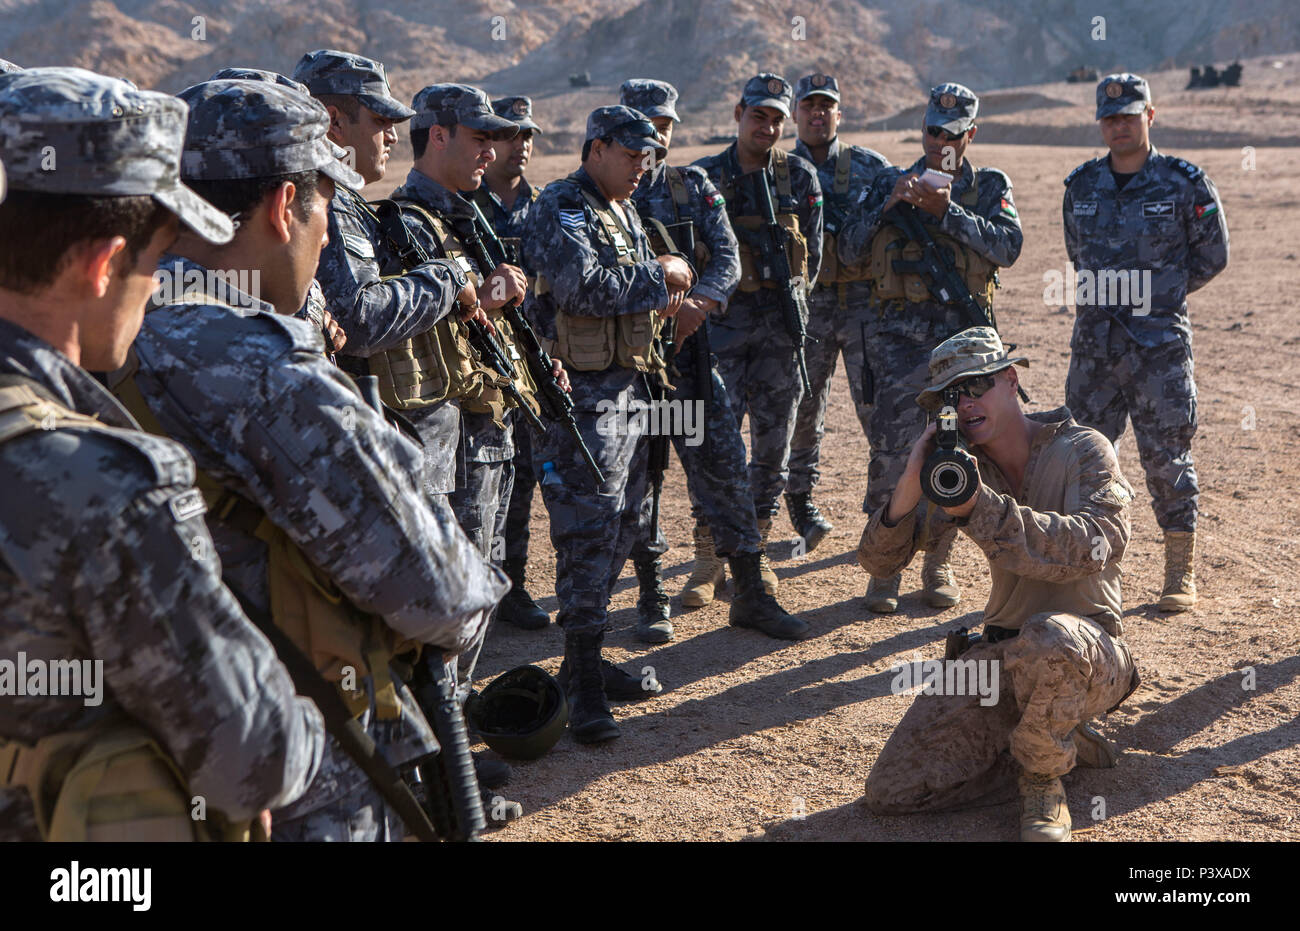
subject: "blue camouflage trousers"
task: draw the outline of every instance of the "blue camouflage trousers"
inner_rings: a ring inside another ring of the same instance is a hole
[[[709,353],[708,386],[701,384],[696,340],[701,336],[698,332],[685,340],[678,349],[675,362],[674,390],[667,392],[667,400],[703,409],[701,443],[688,436],[674,432],[671,441],[683,466],[693,519],[710,527],[716,552],[723,557],[759,551],[760,540],[745,468],[745,451],[738,422],[714,356]],[[660,532],[655,540],[638,544],[633,557],[666,552],[668,545]],[[651,492],[647,484],[643,523],[650,527]],[[707,341],[709,329],[706,325],[703,332]]]
[[[598,485],[584,463],[577,445],[563,428],[551,424],[544,438],[534,444],[534,467],[540,478],[539,487],[550,518],[550,537],[556,553],[556,593],[560,606],[556,622],[568,633],[595,633],[605,629],[609,601],[615,584],[634,545],[649,529],[642,523],[646,489],[647,444],[635,420],[629,419],[624,428],[596,410],[574,409],[574,416],[580,433],[606,479]],[[639,376],[619,394],[622,401],[648,401],[648,394]],[[578,386],[580,379],[598,381],[602,375],[572,372],[576,396],[593,394],[588,385]],[[548,473],[542,466],[549,461],[555,468]]]
[[[852,399],[864,434],[869,437],[873,398],[864,396],[864,371],[872,371],[866,366],[864,329],[869,318],[868,304],[860,295],[866,283],[854,283],[816,287],[809,299],[808,343],[806,354],[811,390],[800,402],[791,446],[787,494],[809,493],[818,485],[821,444],[825,433],[825,418],[831,386],[839,355],[843,355]]]
[[[1114,444],[1123,434],[1126,420],[1130,418],[1158,526],[1164,531],[1193,532],[1196,528],[1199,487],[1190,447],[1197,428],[1197,401],[1190,336],[1175,329],[1176,338],[1153,347],[1139,345],[1119,324],[1111,324],[1108,334],[1098,334],[1094,327],[1084,331],[1076,327],[1066,387],[1066,403],[1077,422],[1098,430]]]
[[[512,460],[490,462],[458,461],[456,489],[448,498],[458,523],[485,559],[499,566],[504,555],[504,538],[507,507],[502,503],[509,500],[513,471]],[[474,641],[456,660],[457,696],[462,703],[467,699],[472,687],[473,674],[493,620],[488,620]]]
[[[505,560],[526,560],[530,536],[530,523],[532,502],[537,482],[532,463],[533,429],[520,417],[516,416],[514,432],[515,455],[511,463],[513,470],[513,481],[508,492],[508,501],[504,504],[506,515],[504,527],[505,547]]]
[[[749,487],[757,519],[770,518],[780,509],[779,499],[787,484],[790,450],[802,388],[792,340],[783,327],[774,291],[734,300],[726,314],[710,327],[711,345],[717,357],[719,369],[737,418],[748,413],[750,438]]]

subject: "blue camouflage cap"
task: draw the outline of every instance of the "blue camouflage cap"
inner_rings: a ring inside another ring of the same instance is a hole
[[[473,129],[501,134],[507,138],[513,137],[519,130],[518,124],[495,113],[485,92],[475,87],[461,84],[444,83],[427,86],[418,92],[412,102],[415,114],[411,124],[412,130],[421,130],[436,125],[448,126],[463,125]]]
[[[836,79],[832,76],[821,72],[817,72],[800,78],[796,83],[794,97],[796,103],[806,97],[816,94],[824,95],[838,102],[841,99]]]
[[[645,114],[629,107],[619,105],[598,108],[590,113],[586,125],[586,141],[607,137],[626,148],[641,151],[654,148],[658,159],[665,158],[668,151],[663,139]]]
[[[750,79],[746,84],[742,93],[742,102],[747,106],[771,107],[789,118],[792,90],[790,84],[777,74],[764,72]]]
[[[402,104],[393,97],[382,63],[360,55],[331,49],[322,49],[305,54],[294,69],[293,78],[305,84],[313,96],[334,94],[355,96],[372,112],[395,121],[410,120],[416,112]]]
[[[266,81],[295,89],[304,94],[310,94],[308,88],[302,83],[277,72],[259,69],[231,67],[220,69],[209,77],[208,81],[229,80],[243,80]]]
[[[1096,90],[1096,98],[1097,106],[1095,119],[1099,120],[1104,117],[1113,115],[1142,113],[1152,101],[1149,86],[1144,78],[1130,73],[1114,73],[1101,78]]]
[[[24,70],[23,68],[10,61],[4,59],[0,59],[0,73],[12,73]]]
[[[496,115],[516,123],[520,130],[532,130],[538,133],[542,132],[541,127],[533,120],[532,105],[530,98],[523,96],[507,96],[492,101],[491,106]]]
[[[662,117],[669,117],[675,122],[681,122],[674,106],[679,98],[678,91],[669,83],[651,79],[628,79],[622,85],[620,91],[620,104],[640,112],[651,118]]]
[[[0,77],[0,157],[6,165],[10,189],[43,193],[100,196],[149,196],[177,215],[184,224],[209,241],[220,244],[229,241],[234,233],[229,218],[180,182],[187,109],[185,103],[166,94],[139,90],[132,83],[76,68],[29,68]]]
[[[950,82],[941,84],[931,89],[924,123],[926,127],[937,126],[954,135],[962,134],[974,125],[978,110],[978,96],[964,85]]]
[[[208,181],[260,178],[313,170],[321,171],[335,181],[355,189],[364,186],[364,179],[339,159],[340,150],[327,139],[330,117],[324,106],[310,96],[280,84],[263,81],[227,80],[205,82],[188,88],[177,95],[191,106],[181,168],[186,179]]]

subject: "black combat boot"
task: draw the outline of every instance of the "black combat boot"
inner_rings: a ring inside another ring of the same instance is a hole
[[[645,700],[662,692],[662,686],[652,677],[640,678],[622,669],[607,659],[602,659],[600,664],[606,698],[611,702]],[[567,660],[562,662],[556,677],[562,687],[568,689],[569,669]]]
[[[503,570],[512,582],[512,588],[500,602],[497,612],[497,618],[525,630],[538,630],[546,627],[549,623],[549,615],[536,604],[525,589],[525,558],[507,558],[502,565]]]
[[[610,711],[605,694],[601,664],[601,646],[604,632],[596,633],[565,633],[565,662],[570,669],[566,690],[569,700],[569,728],[575,740],[581,743],[595,743],[610,740],[622,735]]]
[[[817,546],[832,530],[833,526],[820,512],[810,493],[789,493],[784,495],[788,513],[792,526],[805,542],[805,552],[812,552]]]
[[[674,631],[670,619],[669,598],[664,589],[661,571],[661,559],[659,555],[646,553],[634,559],[634,566],[640,590],[637,606],[638,620],[635,632],[637,639],[647,643],[664,643],[673,639]]]
[[[734,626],[758,629],[769,636],[780,639],[799,640],[807,637],[811,630],[806,622],[786,612],[764,588],[760,573],[760,553],[746,553],[727,557],[737,591],[730,602],[729,623]]]

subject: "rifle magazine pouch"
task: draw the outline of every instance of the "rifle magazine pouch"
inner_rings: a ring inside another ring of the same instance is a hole
[[[616,360],[620,366],[643,372],[661,371],[664,367],[662,360],[654,350],[654,343],[659,331],[659,318],[656,313],[640,312],[620,315],[616,319],[617,329]]]
[[[557,336],[556,343],[557,354],[565,364],[578,371],[602,371],[610,367],[615,361],[616,325],[614,318],[573,315],[557,310],[555,319]]]
[[[440,331],[446,329],[444,320],[431,330],[417,335],[393,349],[378,353],[368,358],[369,372],[379,378],[380,393],[385,405],[395,410],[405,411],[429,406],[445,399],[452,381],[445,354],[445,337]]]

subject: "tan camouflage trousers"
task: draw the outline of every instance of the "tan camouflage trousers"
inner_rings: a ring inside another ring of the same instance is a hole
[[[1075,767],[1076,749],[1071,735],[1075,726],[1115,707],[1129,691],[1134,665],[1127,646],[1093,622],[1075,615],[1043,613],[1030,617],[1016,637],[994,644],[978,643],[962,655],[961,660],[998,661],[998,703],[981,706],[981,695],[918,695],[886,743],[867,778],[865,804],[876,813],[895,814],[945,810],[1004,801],[1015,796],[1018,770],[1061,776]]]

